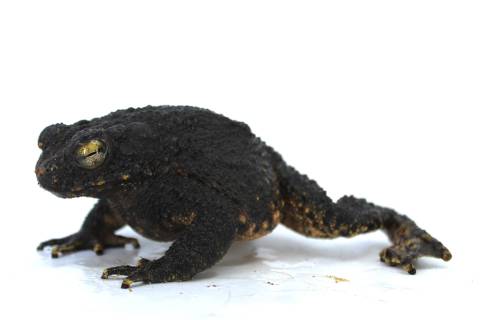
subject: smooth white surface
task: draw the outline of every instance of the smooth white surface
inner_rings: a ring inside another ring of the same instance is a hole
[[[190,282],[133,287],[131,291],[119,289],[121,279],[100,280],[102,269],[111,265],[134,264],[138,258],[134,250],[110,249],[104,257],[97,257],[91,252],[80,253],[57,260],[50,259],[47,252],[38,255],[32,250],[24,252],[19,274],[26,277],[8,290],[15,299],[14,304],[22,312],[43,314],[51,312],[54,317],[62,318],[66,315],[93,314],[98,313],[113,316],[154,315],[158,313],[159,317],[227,317],[290,316],[324,314],[333,316],[363,314],[375,318],[390,312],[393,318],[402,318],[404,311],[439,317],[453,316],[458,312],[457,308],[472,305],[476,302],[478,293],[478,279],[474,270],[463,268],[461,261],[469,258],[461,255],[448,265],[433,259],[423,259],[418,264],[419,272],[417,276],[409,276],[399,269],[388,268],[378,261],[378,252],[388,244],[386,237],[379,233],[360,237],[355,240],[320,241],[303,239],[282,227],[270,236],[257,241],[235,244],[223,261]],[[169,246],[142,239],[142,248],[139,252],[141,257],[152,258],[160,256]],[[336,283],[332,277],[338,277],[349,281]],[[28,308],[21,306],[27,300]]]
[[[15,317],[76,319],[101,315],[107,318],[210,318],[381,318],[448,317],[475,318],[479,289],[478,272],[479,180],[480,34],[479,1],[238,1],[132,1],[0,1],[0,105],[2,109],[1,138],[1,234],[2,316]],[[161,255],[168,246],[141,239],[141,250],[110,250],[101,258],[87,251],[55,260],[34,250],[39,241],[74,233],[95,201],[91,199],[60,199],[38,188],[33,170],[39,151],[35,146],[39,132],[49,124],[99,116],[119,108],[151,104],[186,104],[206,107],[249,124],[252,130],[285,156],[288,162],[317,181],[335,199],[350,193],[407,214],[450,249],[455,257],[450,263],[429,259],[420,260],[415,278],[378,262],[378,252],[389,243],[380,231],[353,239],[325,240],[306,239],[281,227],[268,237],[250,243],[236,244],[221,263],[190,282],[135,287],[131,292],[119,289],[120,281],[99,279],[103,267],[135,262],[140,255],[151,259]],[[330,276],[342,277],[350,281],[337,283]]]

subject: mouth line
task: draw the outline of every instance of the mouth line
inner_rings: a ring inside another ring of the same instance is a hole
[[[59,197],[64,198],[71,198],[85,196],[89,196],[87,193],[90,191],[103,191],[113,184],[117,182],[121,184],[126,183],[129,179],[129,175],[123,175],[120,180],[121,181],[115,180],[105,180],[101,178],[96,181],[92,182],[82,185],[77,185],[70,188],[61,190],[61,189],[46,188],[39,183],[43,188]]]
[[[68,192],[73,194],[82,193],[90,190],[94,190],[103,191],[109,186],[115,183],[125,184],[129,179],[130,176],[126,175],[123,175],[120,180],[105,180],[102,178],[96,181],[97,182],[92,182],[88,184],[85,186],[75,186],[71,188]]]
[[[102,181],[99,185],[97,181],[97,183],[93,183],[85,186],[75,186],[71,188],[62,190],[60,189],[54,189],[42,187],[48,191],[61,198],[72,198],[84,196],[88,196],[86,193],[93,190],[97,191],[101,191],[105,189],[108,184],[107,182],[102,180]]]
[[[94,184],[88,185],[84,187],[82,186],[83,187],[78,186],[74,187],[68,191],[68,192],[76,194],[76,193],[80,193],[92,190],[103,190],[106,188],[107,182],[104,181],[100,184]]]

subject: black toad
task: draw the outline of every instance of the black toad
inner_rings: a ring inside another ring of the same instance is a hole
[[[127,224],[143,236],[160,241],[174,241],[164,256],[156,260],[141,260],[137,266],[121,266],[105,269],[102,278],[123,274],[122,288],[128,288],[135,282],[154,283],[187,280],[218,262],[226,253],[234,240],[251,240],[267,235],[280,223],[306,236],[320,238],[350,237],[379,229],[384,230],[394,244],[380,253],[381,260],[390,266],[401,266],[411,274],[415,274],[414,260],[422,256],[432,256],[448,261],[452,257],[448,249],[408,218],[389,209],[347,195],[334,203],[315,182],[286,164],[280,155],[254,135],[246,124],[234,121],[205,109],[191,107],[149,106],[144,108],[120,110],[103,117],[75,123],[71,125],[57,124],[47,127],[40,135],[38,145],[43,150],[35,170],[40,186],[61,197],[73,197],[86,196],[100,199],[85,220],[79,232],[60,239],[54,239],[41,243],[37,249],[52,245],[52,257],[89,248],[101,255],[105,248],[123,246],[130,243],[138,248],[138,240],[115,235],[115,231]]]

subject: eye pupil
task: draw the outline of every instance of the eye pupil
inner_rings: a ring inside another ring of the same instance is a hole
[[[79,165],[84,168],[89,169],[93,169],[98,167],[104,162],[106,155],[106,149],[105,145],[102,141],[98,140],[92,140],[79,146],[76,151],[75,157]]]

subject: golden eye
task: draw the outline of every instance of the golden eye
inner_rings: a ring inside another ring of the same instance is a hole
[[[100,166],[104,161],[106,157],[107,150],[105,145],[103,141],[97,140],[92,140],[88,142],[79,146],[75,152],[75,158],[78,164],[82,167],[86,169],[94,169]]]

